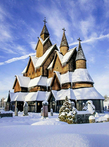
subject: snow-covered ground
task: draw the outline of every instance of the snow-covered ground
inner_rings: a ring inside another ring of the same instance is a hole
[[[55,112],[53,116],[50,116],[46,119],[41,118],[40,113],[29,113],[29,116],[23,116],[23,112],[19,112],[18,116],[0,118],[0,147],[68,147],[108,147],[109,145],[109,122],[100,123],[88,124],[68,124],[64,122],[60,122],[58,119],[58,114],[56,113]]]

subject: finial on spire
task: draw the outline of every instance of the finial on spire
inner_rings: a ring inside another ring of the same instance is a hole
[[[83,41],[79,39],[81,38],[76,39],[80,42]]]
[[[44,21],[43,19],[44,25],[46,25],[47,21],[46,22],[46,17],[44,17]]]
[[[66,31],[65,28],[61,29],[65,32]]]

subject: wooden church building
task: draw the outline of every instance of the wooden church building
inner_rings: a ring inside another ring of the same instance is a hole
[[[44,25],[37,43],[35,48],[36,52],[36,56],[30,56],[27,65],[24,69],[22,73],[22,76],[18,76],[18,74],[15,78],[15,81],[13,85],[14,92],[9,92],[10,106],[13,111],[16,104],[18,108],[18,110],[22,111],[23,107],[24,101],[28,102],[29,110],[31,112],[39,112],[41,111],[42,103],[44,100],[48,101],[48,105],[49,111],[51,107],[56,112],[58,112],[64,101],[66,96],[72,101],[75,103],[75,107],[79,110],[82,110],[83,106],[83,102],[84,103],[88,100],[92,100],[95,106],[97,111],[101,112],[103,109],[103,103],[104,97],[99,93],[97,91],[94,87],[94,83],[91,77],[88,72],[86,63],[86,59],[81,45],[81,42],[80,38],[78,39],[79,43],[78,48],[76,47],[69,49],[69,47],[65,33],[65,29],[63,29],[63,34],[62,39],[60,45],[60,51],[56,45],[57,44],[52,44],[46,24],[46,22],[44,19]]]

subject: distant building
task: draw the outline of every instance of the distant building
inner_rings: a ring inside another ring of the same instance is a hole
[[[78,49],[76,49],[77,47],[70,49],[67,40],[65,33],[65,29],[63,29],[63,34],[62,39],[60,45],[60,49],[59,51],[55,43],[54,45],[53,45],[50,39],[49,33],[47,28],[46,26],[46,22],[44,19],[44,25],[37,43],[35,48],[36,52],[36,56],[30,56],[27,65],[23,71],[21,76],[16,76],[15,81],[13,86],[14,92],[9,94],[10,104],[11,109],[15,110],[14,109],[15,104],[17,105],[18,109],[22,111],[23,107],[24,101],[28,101],[29,111],[36,112],[40,112],[41,110],[42,105],[42,101],[47,100],[49,105],[48,106],[50,111],[50,107],[51,109],[52,107],[55,112],[58,112],[64,101],[66,96],[72,101],[75,103],[75,107],[79,110],[82,110],[83,106],[83,102],[84,103],[88,100],[92,100],[96,108],[96,111],[102,111],[103,109],[103,103],[104,97],[99,93],[98,93],[94,87],[94,83],[91,77],[88,72],[86,63],[86,59],[81,45],[81,41],[82,40],[78,39],[79,42]]]

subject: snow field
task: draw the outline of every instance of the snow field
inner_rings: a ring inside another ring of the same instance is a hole
[[[58,114],[54,112],[54,116],[50,116],[50,112],[48,117],[47,119],[43,119],[40,115],[40,113],[29,113],[29,116],[23,116],[23,112],[19,112],[19,115],[17,116],[2,118],[0,120],[0,147],[22,147],[20,146],[27,147],[67,147],[65,146],[74,147],[107,147],[109,143],[109,122],[102,123],[84,124],[70,124],[70,125],[64,122],[59,121],[58,118]]]

